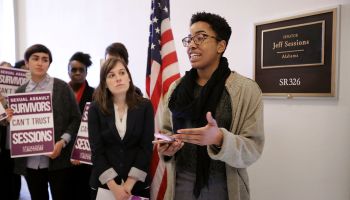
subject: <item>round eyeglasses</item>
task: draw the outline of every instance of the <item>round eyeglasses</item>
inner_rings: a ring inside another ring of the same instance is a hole
[[[208,38],[213,38],[217,40],[218,40],[220,39],[214,36],[211,36],[207,34],[201,33],[199,33],[195,35],[191,37],[192,36],[188,36],[182,39],[182,42],[184,47],[188,47],[190,44],[192,40],[196,45],[200,45],[202,42]]]

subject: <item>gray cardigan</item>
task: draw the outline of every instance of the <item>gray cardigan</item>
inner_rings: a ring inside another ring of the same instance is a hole
[[[57,170],[67,168],[71,166],[70,159],[72,148],[79,128],[81,117],[78,105],[75,99],[74,94],[69,85],[60,79],[54,78],[52,97],[54,125],[55,142],[59,141],[64,133],[67,133],[71,135],[71,141],[62,149],[61,153],[58,157],[54,159],[50,159],[49,164],[49,170]],[[15,172],[19,174],[25,175],[26,173],[27,157],[22,157],[20,158],[15,158]],[[24,93],[27,86],[29,82],[28,82],[16,89],[16,93]]]
[[[232,121],[230,131],[224,128],[220,128],[223,133],[223,143],[220,151],[215,151],[213,147],[207,146],[208,153],[211,159],[223,161],[226,167],[227,185],[229,200],[246,200],[250,199],[250,194],[248,176],[246,168],[255,162],[260,156],[262,152],[264,144],[263,108],[263,103],[261,97],[261,91],[258,85],[252,80],[242,76],[235,72],[227,78],[225,86],[230,96],[232,108]],[[173,157],[172,159],[166,162],[167,174],[167,181],[168,185],[164,199],[171,200],[174,198],[175,180],[176,176],[175,171],[175,161]],[[181,80],[178,80],[170,86],[167,96],[164,100],[164,111],[162,125],[163,129],[170,131],[172,128],[171,113],[168,107],[168,101],[171,94]]]

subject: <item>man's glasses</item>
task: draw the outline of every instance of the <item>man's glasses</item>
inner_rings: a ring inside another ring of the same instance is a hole
[[[85,71],[85,69],[83,68],[71,68],[71,72],[73,73],[77,73],[79,70],[80,73],[84,73]]]
[[[196,45],[200,45],[204,40],[208,38],[208,37],[213,38],[217,40],[220,40],[217,37],[208,35],[203,33],[199,33],[195,35],[191,37],[192,36],[188,36],[182,39],[182,42],[184,47],[188,47],[190,44],[192,40]]]

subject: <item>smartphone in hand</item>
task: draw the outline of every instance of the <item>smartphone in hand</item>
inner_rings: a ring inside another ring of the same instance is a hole
[[[156,139],[157,140],[152,141],[153,144],[162,143],[171,143],[175,141],[176,140],[172,137],[164,134],[156,133],[154,135]]]

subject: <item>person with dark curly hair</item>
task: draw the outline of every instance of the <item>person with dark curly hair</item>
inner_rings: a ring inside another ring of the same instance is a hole
[[[78,102],[81,113],[82,113],[86,102],[90,102],[92,100],[92,96],[94,91],[94,88],[89,86],[88,82],[86,79],[88,71],[88,69],[92,64],[91,58],[90,55],[82,52],[75,52],[77,53],[73,54],[69,61],[68,66],[68,73],[71,80],[70,80],[69,84],[73,90],[75,94],[77,102]]]
[[[69,60],[68,67],[68,73],[71,80],[70,80],[69,84],[73,90],[78,104],[80,109],[82,115],[86,103],[92,101],[92,96],[94,91],[93,87],[89,86],[88,81],[86,80],[88,69],[92,64],[90,55],[82,52],[75,52]],[[86,200],[91,199],[90,194],[91,190],[90,188],[89,181],[91,173],[91,166],[87,164],[83,164],[76,160],[71,160],[72,164],[75,165],[72,170],[73,170],[72,179],[72,183],[71,181],[73,191],[72,195],[72,199],[82,199]]]
[[[262,153],[264,141],[262,92],[254,81],[230,70],[228,61],[223,55],[226,49],[232,31],[230,26],[224,18],[216,14],[200,12],[192,15],[190,26],[190,34],[182,40],[184,46],[187,50],[192,69],[186,72],[185,76],[175,82],[170,86],[164,106],[166,112],[162,115],[163,123],[163,128],[162,132],[167,133],[177,140],[172,143],[159,143],[158,150],[164,160],[168,165],[167,176],[168,184],[165,199],[188,200],[195,199],[246,200],[250,198],[247,172],[246,168],[255,162]]]

